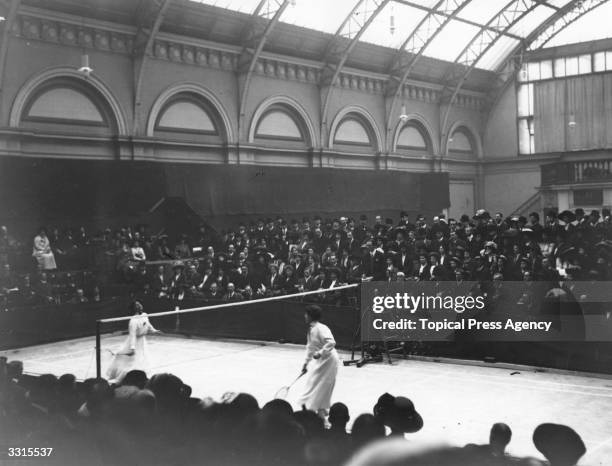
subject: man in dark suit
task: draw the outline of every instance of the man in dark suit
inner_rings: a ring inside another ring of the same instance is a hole
[[[426,254],[423,253],[419,255],[419,266],[418,271],[415,271],[419,280],[424,281],[431,279],[430,270],[430,266],[428,262],[428,259]]]
[[[227,286],[227,291],[225,295],[223,296],[223,300],[229,302],[235,302],[242,301],[243,299],[242,295],[240,293],[236,292],[234,283],[230,282],[229,282]]]
[[[205,293],[206,298],[212,300],[220,300],[224,297],[223,296],[219,290],[217,283],[213,281],[210,286],[207,293]]]
[[[407,244],[403,241],[399,246],[399,253],[395,257],[395,264],[398,270],[404,272],[405,275],[409,275],[411,271],[413,258],[411,254],[409,254]]]

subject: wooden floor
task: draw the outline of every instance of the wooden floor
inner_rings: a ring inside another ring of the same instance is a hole
[[[341,367],[333,398],[348,405],[353,419],[362,412],[370,412],[379,395],[386,391],[411,398],[424,419],[424,429],[410,437],[415,440],[433,441],[446,438],[450,444],[487,443],[490,426],[496,422],[504,422],[511,426],[514,435],[508,450],[513,454],[540,457],[531,440],[532,432],[537,425],[544,422],[565,423],[580,433],[588,448],[581,465],[609,465],[612,452],[612,379],[521,370],[517,375],[510,369],[408,360],[398,360],[394,365],[378,364],[361,367]],[[210,396],[217,400],[227,391],[252,393],[262,404],[272,398],[279,388],[294,379],[303,364],[303,347],[288,344],[192,339],[164,335],[150,337],[148,341],[152,372],[172,372],[192,386],[194,396]],[[95,343],[93,338],[80,339],[0,352],[10,359],[22,359],[27,372],[61,374],[71,372],[81,379],[95,376]],[[103,337],[102,348],[115,350],[123,343],[124,335],[109,335]],[[298,382],[290,394],[290,401],[294,401],[301,388]],[[103,366],[108,364],[112,353],[103,350]],[[341,357],[348,359],[348,353],[341,353]]]

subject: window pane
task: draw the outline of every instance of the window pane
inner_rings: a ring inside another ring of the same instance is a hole
[[[612,68],[612,51],[609,51],[605,53],[606,70],[611,70]]]
[[[566,57],[566,62],[565,60],[566,66],[566,74],[567,76],[574,75],[578,74],[578,57]]]
[[[527,84],[519,86],[518,91],[517,99],[518,105],[518,116],[523,117],[529,116],[533,115],[533,84]]]
[[[603,71],[606,69],[605,62],[605,52],[598,52],[594,54],[594,71],[596,72]]]
[[[553,77],[552,60],[545,60],[540,63],[540,75],[541,79],[550,79]]]
[[[538,62],[527,63],[528,68],[528,72],[529,80],[531,81],[540,80],[540,63]]]
[[[529,80],[529,77],[527,69],[527,64],[523,64],[518,74],[518,78],[519,82],[525,82]]]
[[[591,55],[589,54],[587,55],[582,55],[578,57],[578,61],[579,71],[580,74],[585,74],[590,73],[592,72],[591,61]]]
[[[565,68],[565,58],[561,58],[559,59],[555,59],[554,64],[554,73],[555,77],[563,77],[566,75]]]
[[[520,154],[531,154],[531,145],[530,141],[531,137],[529,133],[528,124],[527,119],[519,119],[518,122],[519,151]]]

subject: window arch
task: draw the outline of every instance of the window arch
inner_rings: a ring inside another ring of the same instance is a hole
[[[433,153],[433,146],[431,138],[427,130],[422,123],[416,120],[408,120],[401,128],[397,137],[396,146],[396,150],[405,151],[413,151],[424,152],[429,154]]]
[[[382,140],[375,120],[371,114],[364,108],[359,106],[347,106],[340,110],[336,115],[330,128],[329,137],[329,148],[332,149],[336,148],[341,150],[365,152],[372,154],[381,150],[382,144]]]
[[[268,139],[274,139],[294,141],[304,141],[304,130],[301,126],[299,120],[286,106],[279,104],[275,104],[268,108],[258,121],[255,130],[255,138]]]
[[[477,156],[478,150],[474,136],[468,128],[464,126],[457,126],[452,133],[448,141],[448,154],[461,158],[474,158]]]
[[[25,101],[21,112],[19,124],[20,127],[50,130],[55,131],[65,131],[104,135],[117,133],[117,123],[112,109],[104,97],[94,88],[84,81],[68,77],[56,77],[45,81],[34,89]]]
[[[341,144],[365,146],[371,147],[372,145],[371,136],[361,120],[361,119],[352,115],[350,115],[343,119],[339,124],[334,135],[334,144]]]
[[[221,116],[215,107],[203,96],[198,93],[186,91],[176,93],[165,100],[158,111],[154,122],[153,135],[167,138],[194,141],[223,143],[227,141],[227,136]]]

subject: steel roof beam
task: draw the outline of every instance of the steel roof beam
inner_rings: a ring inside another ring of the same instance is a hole
[[[462,23],[480,28],[485,27],[493,32],[500,33],[492,27],[486,26],[481,23],[458,16],[453,15],[451,10],[449,11],[438,11],[437,14],[443,16],[450,18]],[[394,0],[398,3],[431,13],[435,12],[435,6],[432,8],[421,5],[413,2],[409,0]],[[504,35],[518,40],[522,37],[506,32],[505,31]],[[541,0],[539,3],[543,3]]]
[[[332,93],[342,70],[349,56],[363,34],[376,17],[391,0],[358,0],[355,6],[343,21],[327,48],[322,59],[323,64],[318,82],[320,91],[321,111],[321,133],[322,141],[326,139],[328,126],[327,121],[330,101]]]
[[[386,114],[387,150],[391,150],[391,133],[395,125],[391,124],[392,119],[396,112],[398,103],[402,96],[402,90],[414,67],[424,52],[448,22],[457,17],[457,14],[472,0],[442,0],[437,2],[433,8],[427,9],[428,13],[419,23],[398,49],[393,60],[389,65],[390,73],[388,78],[385,92]]]
[[[244,122],[246,106],[248,99],[250,86],[256,65],[266,42],[270,36],[274,28],[278,23],[284,11],[290,4],[291,0],[261,0],[252,15],[251,20],[243,32],[242,37],[242,50],[238,60],[237,70],[238,86],[238,106],[239,110],[238,123],[240,137],[245,136],[241,133],[245,130]]]
[[[524,53],[528,50],[533,50],[537,48],[541,48],[550,40],[564,29],[587,13],[604,4],[610,0],[573,0],[562,7],[553,15],[545,21],[540,24],[526,39],[509,53],[503,63],[498,66],[497,71],[500,76],[506,75],[506,79],[489,93],[489,110],[493,109],[510,85],[515,82],[516,76],[522,67]],[[539,43],[538,47],[533,47],[533,43]],[[564,20],[565,17],[569,17],[569,20]]]
[[[491,26],[500,31],[497,35],[492,34],[489,29],[483,27],[469,42],[456,59],[447,74],[446,83],[441,94],[441,100],[440,105],[447,104],[441,119],[440,132],[441,136],[440,147],[444,147],[444,142],[448,135],[448,119],[455,100],[471,72],[482,57],[497,41],[502,35],[502,31],[507,31],[542,3],[535,0],[512,0],[501,10],[487,22],[487,26]]]
[[[138,20],[137,25],[137,30],[132,51],[134,76],[134,115],[132,131],[135,136],[138,131],[142,115],[141,108],[141,96],[147,60],[152,56],[155,38],[161,26],[166,12],[169,7],[172,0],[161,0],[157,1],[145,1],[140,3],[141,8],[137,9]]]
[[[12,0],[7,4],[3,1],[3,6],[8,9],[5,15],[5,19],[2,26],[2,40],[0,44],[0,99],[2,96],[5,70],[11,31],[14,23],[17,17],[19,8],[21,4],[21,0]]]

